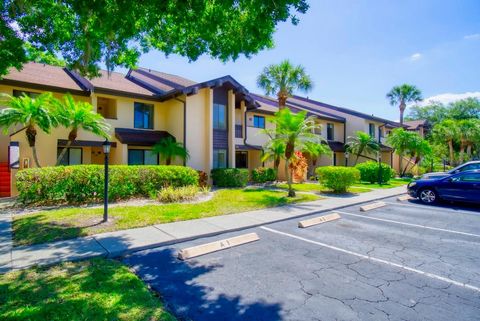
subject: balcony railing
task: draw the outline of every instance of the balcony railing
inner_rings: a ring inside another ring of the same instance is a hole
[[[235,125],[235,138],[243,138],[243,126],[241,125]]]

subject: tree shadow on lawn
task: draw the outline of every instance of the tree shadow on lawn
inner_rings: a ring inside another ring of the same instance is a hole
[[[281,303],[269,303],[261,299],[254,302],[244,302],[242,295],[215,294],[212,287],[202,285],[198,278],[223,266],[219,264],[209,265],[202,265],[195,260],[188,262],[177,259],[172,249],[160,249],[137,253],[124,259],[124,263],[133,267],[137,274],[155,290],[162,298],[168,310],[172,312],[181,320],[209,321],[213,320],[217,321],[224,320],[232,321],[249,320],[258,320],[273,321],[280,320]],[[232,274],[230,278],[236,278]],[[221,278],[217,283],[221,284]]]
[[[74,263],[65,263],[51,267],[35,267],[27,270],[23,270],[7,276],[0,277],[0,319],[5,320],[126,320],[167,320],[166,316],[156,298],[149,293],[139,279],[129,272],[126,267],[113,260],[95,259]]]

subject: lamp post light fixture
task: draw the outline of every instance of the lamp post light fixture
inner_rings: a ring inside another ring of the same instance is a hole
[[[103,221],[106,222],[108,221],[108,192],[109,172],[108,168],[109,162],[109,156],[111,144],[111,143],[107,138],[103,144],[102,144],[104,155],[104,208]]]
[[[344,155],[345,157],[345,166],[348,166],[348,162],[349,156],[350,156],[348,151],[345,151]]]

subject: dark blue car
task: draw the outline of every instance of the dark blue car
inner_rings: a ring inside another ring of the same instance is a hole
[[[472,170],[458,173],[441,178],[419,179],[408,184],[408,194],[413,197],[417,198],[422,202],[426,204],[432,204],[440,200],[457,201],[463,202],[480,203],[480,170]]]

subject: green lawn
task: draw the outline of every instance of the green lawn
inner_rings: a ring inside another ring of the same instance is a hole
[[[217,191],[212,199],[208,201],[194,204],[178,204],[112,207],[109,211],[110,222],[106,223],[101,223],[104,208],[86,208],[76,207],[47,211],[14,217],[13,226],[13,237],[15,245],[27,245],[96,234],[104,232],[146,226],[155,224],[228,214],[284,205],[296,202],[314,201],[320,197],[309,194],[300,194],[295,198],[287,198],[285,192],[274,191],[261,189],[225,189]]]
[[[413,179],[407,178],[394,178],[396,179],[392,179],[387,183],[389,184],[384,184],[380,185],[377,183],[372,184],[367,182],[360,182],[355,184],[356,187],[363,187],[374,188],[379,189],[377,188],[385,189],[397,187],[405,185],[406,185]]]
[[[331,191],[320,184],[318,183],[299,183],[297,184],[293,184],[294,188],[295,191],[304,192],[313,192],[326,193],[330,193]],[[353,186],[353,187],[349,188],[348,191],[350,193],[362,193],[372,191],[369,188]],[[278,188],[287,189],[288,189],[288,185],[284,183],[276,185]]]
[[[0,276],[0,320],[29,320],[34,321],[53,320],[113,320],[132,321],[142,320],[149,321],[166,320],[171,321],[176,320],[173,316],[164,310],[162,302],[152,293],[142,281],[125,266],[116,261],[104,259],[95,259],[74,263],[65,263],[46,268],[37,267],[25,270],[8,273]]]

